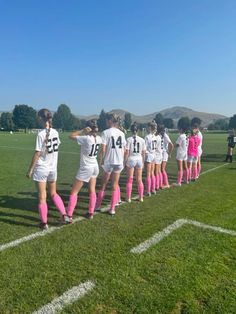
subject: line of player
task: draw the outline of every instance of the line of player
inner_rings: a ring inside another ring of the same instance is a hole
[[[142,176],[144,168],[146,170],[145,187],[146,195],[156,194],[158,190],[170,187],[166,170],[166,165],[173,150],[174,146],[163,125],[158,126],[154,121],[147,124],[147,134],[144,139],[138,135],[139,128],[137,123],[133,123],[131,127],[132,135],[126,139],[124,131],[120,125],[120,118],[114,114],[107,114],[106,121],[107,128],[99,137],[96,120],[87,121],[87,127],[82,130],[72,132],[69,137],[80,145],[80,165],[70,192],[67,209],[64,204],[56,189],[58,152],[60,141],[58,132],[52,126],[52,115],[48,109],[42,109],[37,113],[43,129],[37,135],[35,151],[28,171],[27,176],[35,181],[38,193],[38,207],[40,219],[40,228],[48,229],[47,218],[48,214],[47,195],[47,189],[55,206],[61,215],[62,223],[72,223],[72,218],[78,199],[78,194],[85,183],[88,183],[89,200],[88,211],[85,217],[92,219],[95,211],[100,211],[105,194],[107,184],[111,180],[111,197],[109,214],[113,216],[116,212],[116,206],[121,201],[119,181],[122,170],[126,168],[126,199],[130,204],[134,175],[136,180],[139,201],[143,203],[144,187]],[[177,182],[173,184],[180,187],[182,182],[187,183],[197,180],[201,171],[202,135],[197,124],[191,126],[191,131],[188,135],[188,127],[180,127],[180,134],[176,142],[177,153],[176,158],[178,169]],[[98,193],[96,193],[96,185],[100,165],[103,171]]]

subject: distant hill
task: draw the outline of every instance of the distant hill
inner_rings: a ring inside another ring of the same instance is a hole
[[[189,108],[185,107],[179,107],[175,106],[177,107],[168,108],[164,110],[158,111],[151,114],[143,115],[141,116],[131,113],[132,119],[132,121],[135,121],[139,123],[146,123],[150,121],[155,117],[157,113],[161,113],[164,117],[165,118],[171,118],[176,122],[182,117],[187,116],[191,119],[194,117],[199,117],[202,121],[202,126],[208,126],[209,124],[214,122],[219,119],[226,119],[227,117],[223,115],[212,113],[207,113],[195,111]],[[121,116],[121,118],[124,118],[124,116],[127,111],[120,109],[114,109],[109,112],[115,113]],[[98,118],[98,115],[94,114],[96,115],[86,116],[77,116],[81,119],[94,119]]]

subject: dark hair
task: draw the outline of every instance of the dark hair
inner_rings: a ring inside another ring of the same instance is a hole
[[[130,127],[132,133],[137,133],[139,129],[139,127],[137,123],[135,122],[131,125],[131,129]]]
[[[198,129],[199,128],[199,124],[195,123],[193,124],[192,125],[193,130],[194,129]]]
[[[52,126],[52,114],[49,110],[44,108],[44,109],[39,110],[37,115],[38,115],[39,118],[45,123],[47,123],[48,121],[49,127],[46,131],[45,144],[47,150],[48,150],[47,147],[48,141],[50,134],[50,133]]]
[[[98,132],[97,120],[95,119],[91,119],[90,121],[89,119],[86,123],[86,126],[90,128],[91,128],[92,131],[96,133],[97,132]]]
[[[157,127],[157,125],[155,121],[153,119],[153,121],[148,123],[147,126],[147,127],[151,128],[152,131],[156,131]]]
[[[158,125],[157,130],[158,134],[162,134],[162,136],[165,132],[165,126],[163,125]]]
[[[112,123],[116,124],[120,122],[120,118],[117,114],[113,113],[107,113],[106,116],[106,120],[111,121],[112,121]]]

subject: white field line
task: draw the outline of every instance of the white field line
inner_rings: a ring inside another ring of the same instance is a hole
[[[197,221],[186,219],[179,219],[172,224],[168,226],[161,231],[155,234],[150,238],[137,246],[133,248],[132,248],[130,252],[136,254],[140,254],[144,252],[152,246],[158,243],[164,238],[168,236],[174,231],[178,229],[184,225],[189,224],[187,225],[192,225],[197,227],[210,230],[221,233],[227,234],[232,236],[236,236],[236,231],[206,224]]]
[[[86,281],[88,282],[83,283],[78,286],[76,286],[71,289],[67,291],[59,297],[55,299],[50,303],[42,307],[38,310],[32,313],[35,314],[52,314],[57,313],[63,310],[64,307],[73,303],[84,296],[91,290],[95,287],[94,283],[90,281]]]
[[[203,175],[216,170],[223,167],[227,165],[229,165],[229,163],[224,163],[226,164],[223,164],[219,166],[209,169],[201,173],[200,175]]]

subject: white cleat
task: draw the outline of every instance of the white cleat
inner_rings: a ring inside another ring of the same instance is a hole
[[[152,190],[152,194],[156,195],[157,193],[155,189],[153,192]]]
[[[116,211],[115,213],[115,209],[110,209],[108,212],[109,214],[113,216],[114,214],[115,216]]]
[[[147,197],[151,197],[151,193],[149,192],[147,192],[146,195]]]
[[[131,199],[129,199],[125,200],[129,203],[131,203]]]
[[[140,198],[139,200],[142,204],[144,202],[143,198]]]
[[[181,183],[173,183],[173,186],[177,187],[181,187]]]
[[[101,207],[99,207],[95,208],[96,213],[97,212],[100,212],[101,211]]]

